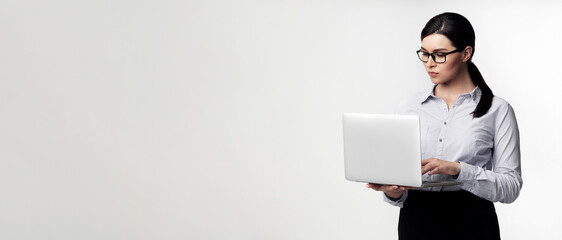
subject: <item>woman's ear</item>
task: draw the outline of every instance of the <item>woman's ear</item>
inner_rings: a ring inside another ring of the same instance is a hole
[[[473,48],[471,46],[467,46],[467,48],[466,46],[462,53],[462,61],[465,62],[466,62],[471,59],[473,51]]]

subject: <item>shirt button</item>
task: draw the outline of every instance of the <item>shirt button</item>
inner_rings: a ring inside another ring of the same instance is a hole
[[[439,142],[442,142],[443,141],[441,137],[439,140]]]
[[[444,122],[444,125],[447,125],[447,122]]]

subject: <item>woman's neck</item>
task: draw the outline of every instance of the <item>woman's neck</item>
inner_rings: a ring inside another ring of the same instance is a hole
[[[460,95],[472,92],[476,86],[474,85],[466,68],[461,75],[459,73],[459,77],[450,81],[443,83],[437,85],[434,91],[435,96],[439,97],[445,100],[445,101],[450,108],[453,103],[457,100]]]

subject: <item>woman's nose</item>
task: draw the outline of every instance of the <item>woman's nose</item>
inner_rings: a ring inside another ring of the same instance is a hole
[[[436,64],[436,63],[433,56],[431,56],[428,58],[428,62],[427,60],[426,65],[429,67],[435,66]]]

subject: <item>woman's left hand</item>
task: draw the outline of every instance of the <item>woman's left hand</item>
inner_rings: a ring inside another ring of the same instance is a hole
[[[422,160],[422,175],[426,173],[428,173],[428,175],[438,174],[453,175],[457,175],[460,173],[461,167],[459,162],[454,162],[442,160],[435,158],[430,158],[428,159]]]

